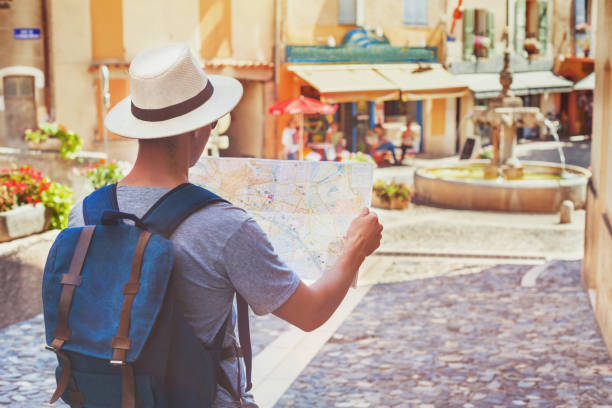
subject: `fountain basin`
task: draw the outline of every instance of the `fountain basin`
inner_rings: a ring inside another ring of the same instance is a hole
[[[489,164],[489,160],[478,160],[460,164],[431,168],[421,168],[416,171],[414,179],[416,200],[420,203],[459,209],[515,212],[558,213],[563,200],[571,200],[576,208],[584,208],[586,200],[586,189],[591,173],[582,167],[567,165],[564,174],[561,165],[544,162],[522,162],[525,174],[525,178],[518,180],[484,179],[484,169]]]

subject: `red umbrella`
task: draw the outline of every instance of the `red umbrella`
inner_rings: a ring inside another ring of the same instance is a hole
[[[315,99],[310,98],[303,96],[279,102],[269,108],[269,113],[274,115],[287,114],[334,114],[339,106],[335,105],[332,105],[321,102]]]
[[[279,102],[269,108],[269,113],[274,115],[287,114],[300,114],[300,127],[302,130],[300,133],[300,159],[302,159],[303,153],[302,154],[303,147],[303,114],[334,114],[339,106],[337,105],[332,105],[324,103],[314,99],[303,96],[299,96],[298,98],[291,99]]]

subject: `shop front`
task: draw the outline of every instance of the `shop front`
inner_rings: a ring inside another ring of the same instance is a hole
[[[368,141],[368,135],[375,124],[382,124],[394,145],[401,145],[401,128],[414,122],[419,125],[420,133],[417,137],[415,150],[436,154],[453,154],[456,150],[454,122],[456,113],[456,100],[467,92],[467,86],[449,73],[439,63],[339,64],[286,64],[286,75],[290,75],[296,93],[319,99],[324,102],[339,104],[339,109],[333,118],[311,118],[310,123],[319,123],[311,128],[312,132],[308,135],[309,141],[316,142],[322,137],[321,129],[327,127],[332,120],[337,123],[345,141],[345,146],[349,151],[371,153],[373,147]]]

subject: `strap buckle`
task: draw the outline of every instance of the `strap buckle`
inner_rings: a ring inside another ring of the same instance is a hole
[[[125,361],[121,360],[110,360],[110,364],[114,366],[123,366],[127,364]]]
[[[51,351],[55,353],[57,353],[57,349],[56,348],[51,346],[45,345],[44,348],[49,351]]]

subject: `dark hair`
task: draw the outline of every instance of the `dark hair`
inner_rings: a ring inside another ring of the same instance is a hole
[[[379,123],[378,123],[374,125],[373,129],[376,129],[377,128],[382,130],[383,128],[381,124]]]

